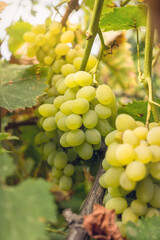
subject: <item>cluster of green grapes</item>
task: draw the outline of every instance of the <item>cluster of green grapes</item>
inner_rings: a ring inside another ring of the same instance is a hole
[[[105,196],[104,201],[105,207],[108,209],[115,209],[116,214],[119,214],[123,225],[129,220],[134,222],[138,221],[138,218],[144,216],[160,215],[159,207],[160,209],[160,131],[160,127],[157,123],[153,122],[149,124],[149,129],[142,123],[133,119],[132,117],[127,114],[120,114],[116,119],[116,130],[108,134],[105,139],[105,142],[108,147],[103,163],[103,168],[107,171],[99,178],[100,185],[108,190]]]
[[[31,31],[24,34],[24,40],[30,43],[26,54],[31,57],[36,55],[39,62],[49,66],[49,71],[47,81],[47,88],[38,109],[38,113],[40,117],[38,124],[42,131],[36,137],[36,143],[41,147],[44,158],[52,167],[52,172],[55,183],[60,185],[61,189],[69,191],[76,177],[77,182],[84,180],[83,170],[80,164],[83,160],[88,160],[92,158],[94,151],[99,150],[101,146],[102,140],[111,130],[109,121],[112,116],[116,114],[116,101],[115,96],[110,87],[102,83],[98,86],[93,83],[93,78],[89,71],[94,68],[97,62],[96,56],[90,55],[88,60],[85,71],[79,71],[84,53],[84,49],[79,44],[75,44],[75,33],[71,31],[64,31],[60,23],[56,22],[52,22],[49,26],[39,25],[33,27]],[[80,161],[76,161],[78,156]]]

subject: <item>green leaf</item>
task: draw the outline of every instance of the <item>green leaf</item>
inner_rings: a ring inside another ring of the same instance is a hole
[[[0,218],[0,239],[7,240],[34,240],[41,239],[46,236],[45,228],[45,224],[46,220],[56,221],[57,207],[53,198],[49,191],[49,184],[45,180],[41,179],[35,180],[29,179],[24,181],[15,187],[3,187],[0,191],[0,213],[1,211]]]
[[[128,222],[126,225],[126,229],[127,239],[130,240],[159,240],[160,238],[160,216],[154,216],[151,218],[143,218],[143,219],[138,221],[138,223]]]
[[[13,159],[9,154],[5,153],[1,154],[0,155],[0,178],[1,180],[5,180],[5,178],[12,175],[16,169],[16,167],[14,163],[13,164]]]
[[[129,5],[129,6],[118,8],[114,8],[114,11],[112,12],[107,13],[103,15],[100,21],[100,27],[105,31],[109,31],[114,30],[114,31],[126,29],[126,30],[131,29],[136,29],[142,26],[145,26],[146,24],[146,8],[142,5],[133,6]]]
[[[11,152],[7,150],[0,145],[0,154],[7,153]]]
[[[0,141],[1,141],[7,138],[8,136],[9,138],[9,134],[5,132],[1,132],[3,133],[0,133]]]
[[[13,23],[15,24],[11,26],[6,29],[6,30],[9,35],[8,43],[9,49],[12,53],[14,55],[17,49],[19,49],[24,42],[23,38],[23,34],[26,32],[31,30],[32,25],[30,23],[22,22],[24,21],[20,21],[15,23]]]
[[[38,64],[32,67],[31,66],[11,64],[1,64],[0,69],[0,74],[1,78],[0,83],[0,107],[2,107],[8,110],[8,111],[12,111],[15,109],[20,108],[31,107],[35,105],[36,105],[36,98],[41,95],[45,87],[44,82],[46,74],[46,68],[40,68]]]
[[[114,4],[113,1],[115,0],[107,0],[109,1],[104,1],[103,8],[102,9],[102,13],[104,13],[113,12],[114,7],[113,9]],[[92,11],[93,7],[93,0],[86,0],[85,2],[85,6],[88,6]]]

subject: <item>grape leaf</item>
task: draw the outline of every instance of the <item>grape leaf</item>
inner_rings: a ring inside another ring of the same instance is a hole
[[[1,64],[0,69],[0,73],[1,77],[0,82],[0,107],[2,107],[10,111],[12,111],[17,108],[21,108],[30,107],[36,105],[36,97],[41,95],[45,87],[44,82],[46,74],[46,68],[41,68],[37,65],[32,67],[30,66],[23,65],[9,64]]]
[[[41,239],[46,236],[45,228],[45,224],[46,220],[56,221],[57,209],[53,196],[49,192],[49,184],[45,180],[41,179],[35,180],[29,179],[24,181],[15,187],[3,187],[0,191],[0,213],[1,211],[0,220],[0,239],[7,240],[11,239],[14,240],[29,240],[27,239],[34,240]]]
[[[6,153],[2,153],[4,154],[0,154],[0,178],[1,180],[5,180],[5,178],[12,175],[16,169],[16,166],[14,165],[12,157],[8,154]]]
[[[160,216],[154,216],[151,218],[143,218],[143,219],[138,221],[138,223],[128,222],[126,225],[126,229],[127,239],[130,240],[149,240],[153,239],[155,240],[159,240],[160,236],[160,227],[159,229],[160,223]]]
[[[32,25],[30,23],[22,22],[24,21],[20,21],[15,23],[13,23],[15,24],[11,26],[6,29],[7,33],[8,35],[9,33],[9,35],[8,43],[9,49],[12,53],[14,55],[17,49],[19,49],[24,42],[23,38],[23,34],[26,32],[31,30]]]
[[[16,136],[10,136],[10,134],[6,132],[2,132],[1,134],[0,132],[0,141],[7,139],[8,140],[18,140],[18,137]]]
[[[146,8],[142,5],[133,6],[129,5],[129,6],[118,8],[114,8],[114,11],[112,12],[106,13],[102,15],[100,22],[100,27],[105,31],[109,31],[113,30],[115,31],[119,30],[137,29],[138,27],[145,26],[146,24]]]

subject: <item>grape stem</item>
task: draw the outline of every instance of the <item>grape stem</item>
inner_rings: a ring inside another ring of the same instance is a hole
[[[66,236],[67,236],[67,233],[64,232],[59,230],[50,228],[46,228],[46,232],[47,231],[60,234]]]
[[[140,57],[139,42],[139,34],[138,29],[136,29],[137,43],[137,59],[138,63],[137,64],[138,72],[138,76],[139,82],[143,82],[143,80],[144,80],[142,76],[142,72],[140,66]]]
[[[94,40],[98,32],[99,28],[99,21],[103,5],[104,0],[95,0],[93,8],[93,10],[92,14],[91,19],[88,30],[86,34],[87,38],[87,42],[86,43],[84,57],[83,57],[80,69],[82,71],[84,71],[86,67],[87,63],[92,47]]]
[[[66,11],[63,17],[62,18],[61,22],[62,26],[64,26],[69,16],[73,10],[77,10],[76,11],[79,9],[79,5],[78,0],[70,0],[68,3],[68,5],[66,9]]]
[[[120,2],[120,6],[123,7],[128,4],[131,0],[125,0]]]

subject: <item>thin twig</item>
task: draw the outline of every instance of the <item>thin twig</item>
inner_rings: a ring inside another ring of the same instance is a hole
[[[79,5],[78,0],[70,0],[67,7],[66,11],[63,17],[62,18],[61,22],[62,26],[64,26],[69,16],[73,10],[77,10],[76,11],[79,9]]]
[[[67,233],[64,232],[59,230],[50,228],[46,228],[47,231],[60,234],[66,236],[67,236]]]
[[[34,118],[31,118],[27,120],[16,122],[14,122],[8,123],[9,124],[5,127],[5,131],[10,130],[8,129],[13,129],[18,128],[23,126],[36,125],[37,123],[38,118],[36,117],[32,117]]]

